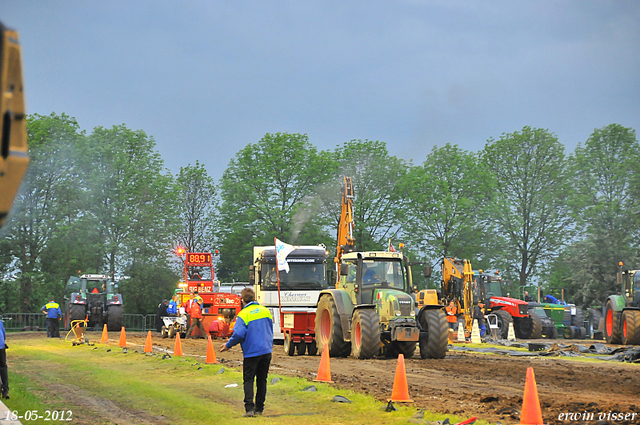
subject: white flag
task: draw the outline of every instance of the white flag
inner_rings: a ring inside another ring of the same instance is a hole
[[[283,242],[276,238],[275,239],[275,245],[276,255],[278,270],[285,270],[288,274],[289,270],[289,266],[286,259],[289,254],[297,248],[284,242]]]

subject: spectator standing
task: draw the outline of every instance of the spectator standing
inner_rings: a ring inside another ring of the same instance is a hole
[[[457,318],[457,309],[455,305],[454,301],[450,301],[449,306],[446,307],[446,313],[448,325],[450,329],[455,331],[456,330]]]
[[[50,297],[49,302],[41,308],[42,313],[47,315],[47,337],[52,338],[59,338],[59,326],[58,322],[62,319],[62,314],[58,303],[56,303],[54,297]]]

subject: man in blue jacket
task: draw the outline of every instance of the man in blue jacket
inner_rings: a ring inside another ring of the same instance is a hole
[[[227,351],[240,342],[244,358],[243,370],[245,417],[251,417],[257,415],[262,415],[266,397],[268,372],[272,356],[273,342],[273,320],[269,310],[255,302],[255,294],[252,288],[245,287],[241,293],[243,309],[238,314],[232,336],[226,344],[222,345],[221,352]],[[254,394],[253,387],[255,379],[257,388],[255,402],[253,398]]]
[[[0,370],[1,392],[1,397],[5,399],[9,399],[8,369],[6,359],[6,350],[8,347],[6,343],[6,336],[2,320],[0,314]]]
[[[60,321],[62,317],[61,311],[58,302],[57,304],[52,296],[48,303],[44,305],[41,309],[42,312],[47,315],[47,337],[55,338],[59,337],[59,326],[58,321]]]

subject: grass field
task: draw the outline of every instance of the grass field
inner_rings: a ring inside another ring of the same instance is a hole
[[[65,417],[72,416],[72,424],[161,424],[242,423],[246,422],[288,424],[358,424],[365,423],[388,424],[425,423],[411,418],[417,409],[410,404],[398,407],[400,411],[384,412],[385,404],[369,396],[335,388],[328,384],[270,374],[269,381],[276,376],[283,379],[268,386],[267,403],[264,416],[260,418],[242,418],[243,408],[242,371],[218,364],[206,365],[202,359],[176,357],[162,360],[160,356],[145,355],[130,348],[126,354],[115,345],[73,346],[60,340],[37,338],[11,339],[8,357],[12,398],[6,402],[8,407],[22,415],[27,411],[65,411]],[[343,395],[354,402],[350,404],[331,402],[334,395]],[[423,418],[429,420],[442,420],[447,416],[427,414]],[[23,419],[23,423],[36,423],[49,424],[53,421],[27,421]],[[316,392],[302,391],[311,385],[317,388]],[[467,419],[450,416],[452,423]],[[225,388],[236,383],[237,387]]]

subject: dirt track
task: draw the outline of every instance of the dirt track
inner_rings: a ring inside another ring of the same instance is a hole
[[[527,367],[534,367],[545,423],[555,424],[586,423],[596,424],[599,413],[637,413],[634,420],[608,421],[612,424],[640,424],[640,365],[601,361],[590,363],[566,359],[513,357],[450,351],[444,360],[421,360],[418,355],[405,361],[410,395],[415,402],[415,407],[443,413],[452,413],[467,417],[474,416],[495,422],[518,423]],[[331,374],[335,386],[367,393],[381,400],[387,400],[391,395],[396,365],[396,359],[356,360],[352,358],[331,358]],[[273,373],[313,379],[318,369],[320,356],[286,356],[281,346],[275,346],[272,364]],[[239,365],[242,358],[239,346],[230,352],[220,353],[219,348],[223,341],[218,340],[214,342],[218,360],[223,363]],[[185,355],[206,355],[206,340],[182,340]],[[557,420],[560,413],[586,413],[594,412],[594,419],[582,422]],[[154,347],[173,351],[175,340],[161,339],[158,334],[153,334]],[[128,343],[143,346],[146,334],[128,334]]]

